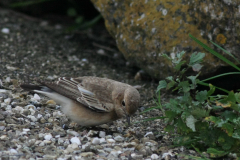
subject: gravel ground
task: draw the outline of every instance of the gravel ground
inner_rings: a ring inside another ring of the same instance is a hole
[[[156,120],[151,122],[137,123],[145,118],[161,116],[160,110],[154,110],[145,114],[140,114],[141,111],[154,104],[152,98],[158,83],[143,80],[142,71],[133,67],[131,63],[126,62],[122,56],[116,48],[114,41],[109,35],[102,24],[89,30],[70,33],[65,32],[65,24],[52,24],[46,20],[37,19],[18,13],[0,8],[0,108],[0,159],[56,159],[60,160],[67,159],[176,159],[183,159],[184,155],[197,155],[195,151],[186,149],[183,147],[171,147],[172,143],[172,138],[167,134],[163,132],[164,124],[162,120]],[[123,119],[107,124],[90,128],[84,128],[69,120],[60,110],[60,106],[53,101],[40,95],[24,91],[19,88],[19,84],[25,82],[35,84],[37,79],[53,80],[61,76],[84,76],[87,75],[104,77],[116,80],[139,87],[139,91],[141,95],[141,106],[137,112],[132,118],[132,122],[131,126],[127,126],[126,121]]]

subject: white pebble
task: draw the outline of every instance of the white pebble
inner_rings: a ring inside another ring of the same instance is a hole
[[[7,105],[6,110],[12,110],[12,109],[11,105]]]
[[[44,139],[47,140],[51,140],[51,138],[53,138],[51,134],[48,134],[44,136]]]
[[[153,135],[153,132],[147,132],[145,135],[145,137],[149,135]]]
[[[151,159],[159,159],[159,156],[156,154],[152,154],[151,157]]]
[[[38,114],[37,117],[37,119],[39,119],[43,117],[41,114]]]
[[[106,142],[105,138],[100,138],[100,142],[101,144]]]
[[[100,139],[96,137],[92,139],[92,144],[96,145],[100,144]]]
[[[115,143],[115,140],[113,139],[107,139],[107,142],[110,143]]]
[[[116,158],[120,155],[119,154],[123,153],[120,151],[112,150],[109,155],[110,156],[111,155]]]
[[[8,106],[10,104],[11,100],[11,98],[7,98],[5,99],[4,100],[4,104],[5,102]]]
[[[34,115],[35,113],[35,109],[34,111],[31,107],[29,110],[31,113],[31,115]]]
[[[120,136],[116,136],[115,138],[114,136],[114,140],[118,141],[116,142],[120,142],[124,141],[124,138]]]
[[[71,130],[67,130],[67,133],[76,137],[79,136],[79,133],[75,131]]]
[[[30,121],[36,122],[37,120],[34,116],[30,115],[26,116],[32,120]]]
[[[41,99],[39,95],[35,93],[33,98],[36,100],[40,100]]]
[[[79,138],[77,137],[72,137],[74,138],[70,138],[72,139],[70,140],[72,144],[75,143],[78,145],[82,144],[81,143]]]
[[[104,138],[105,138],[106,134],[106,132],[102,131],[99,132],[99,137]]]
[[[17,154],[18,153],[17,150],[13,149],[10,149],[10,153],[13,154]]]
[[[23,132],[29,132],[31,130],[29,129],[23,129]]]
[[[35,110],[37,108],[33,105],[28,105],[24,107],[26,109],[30,109],[31,108]]]
[[[11,33],[10,32],[9,28],[2,28],[1,32],[7,34]]]
[[[18,106],[17,105],[14,109],[13,107],[13,111],[14,113],[18,113],[22,114],[24,110],[22,107]]]

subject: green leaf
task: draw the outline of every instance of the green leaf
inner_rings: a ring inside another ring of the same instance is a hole
[[[166,89],[168,90],[173,87],[176,83],[175,81],[172,81],[167,84],[167,88]]]
[[[164,129],[164,131],[172,133],[170,132],[174,132],[174,126],[172,125],[167,125]]]
[[[214,148],[208,148],[207,151],[207,153],[209,153],[211,158],[215,158],[223,156],[229,153],[225,151],[221,151]]]
[[[233,133],[232,137],[237,139],[240,140],[240,129],[236,129]]]
[[[80,24],[82,23],[84,19],[83,16],[79,16],[75,19],[75,23]]]
[[[77,14],[77,12],[75,8],[69,8],[67,11],[67,15],[71,17],[75,17]]]
[[[194,117],[198,119],[208,117],[209,116],[209,112],[211,111],[208,111],[202,108],[197,108],[193,110],[192,109],[191,113]]]
[[[171,60],[173,59],[166,54],[162,54],[161,56],[169,60]]]
[[[191,128],[194,133],[196,131],[195,127],[195,123],[197,120],[191,115],[187,117],[186,120],[186,125],[190,128]]]
[[[221,117],[222,115],[223,119],[228,120],[231,122],[234,122],[232,121],[238,117],[237,113],[236,113],[232,111],[225,110],[222,114],[221,112]]]
[[[240,103],[240,92],[236,92],[238,93],[235,93],[235,96],[237,103]]]
[[[239,65],[240,63],[236,57],[232,54],[218,45],[212,41],[209,41],[216,46],[229,55],[233,58],[234,58],[235,62],[236,61]]]
[[[205,53],[197,52],[199,53],[195,52],[191,55],[189,65],[191,66],[197,63],[201,63],[204,57],[205,57]]]
[[[183,134],[191,132],[192,130],[186,126],[186,125],[182,120],[181,118],[180,118],[176,120],[177,129],[178,133],[182,133]]]
[[[198,74],[195,76],[188,76],[187,78],[191,80],[193,87],[190,89],[195,89],[197,86],[197,82],[200,81],[196,78],[200,75]]]
[[[169,111],[165,111],[165,116],[169,119],[168,122],[172,122],[173,119],[176,118],[177,114],[178,116],[178,113],[168,110]]]
[[[166,104],[165,103],[166,108],[167,108],[173,111],[173,112],[180,113],[183,111],[178,105],[179,105],[179,102],[178,101],[174,99],[170,99],[170,102]]]
[[[197,63],[193,65],[192,66],[192,70],[196,72],[199,72],[203,66],[204,65],[202,65],[198,63]]]
[[[190,37],[200,45],[214,55],[225,62],[231,66],[235,68],[239,71],[240,71],[240,68],[235,65],[234,63],[227,59],[223,56],[212,49],[205,44],[200,41],[196,38],[190,34],[189,35]]]
[[[205,102],[207,100],[208,96],[207,97],[208,93],[205,89],[204,91],[201,91],[196,94],[196,100],[198,100],[200,102]]]
[[[207,97],[211,96],[215,91],[215,86],[214,86],[211,84],[209,84],[210,89],[207,93]]]
[[[177,64],[174,68],[177,72],[178,71],[181,69],[182,65],[186,63],[186,61],[181,61],[178,63]]]
[[[229,134],[227,135],[231,137],[233,133],[234,126],[232,124],[228,123],[224,123],[221,128],[223,128],[221,129],[225,131],[225,133]]]
[[[159,80],[159,84],[157,88],[156,93],[157,93],[162,89],[167,87],[167,82],[165,80],[161,80],[160,82]]]
[[[190,88],[189,82],[187,81],[183,81],[181,82],[180,82],[178,86],[182,88],[184,93],[189,92]]]

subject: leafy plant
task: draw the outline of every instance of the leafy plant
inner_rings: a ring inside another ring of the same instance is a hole
[[[183,58],[185,52],[180,52],[174,57],[170,57],[165,54],[162,56],[171,61],[174,67],[176,76],[170,76],[165,79],[160,81],[156,91],[159,96],[163,89],[169,92],[177,91],[179,96],[174,99],[170,99],[169,103],[161,104],[160,98],[158,98],[158,104],[164,113],[166,124],[165,131],[172,133],[176,132],[180,134],[175,138],[174,145],[182,145],[193,148],[198,151],[207,151],[212,158],[221,157],[233,152],[240,156],[240,93],[235,93],[232,91],[228,91],[222,88],[219,88],[211,84],[205,83],[208,80],[231,74],[240,74],[240,72],[227,73],[219,75],[203,80],[198,80],[202,66],[202,62],[205,54],[200,52],[196,52],[192,54],[188,64]],[[235,64],[201,42],[191,35],[190,36],[190,37],[211,53],[238,70],[240,70]],[[197,72],[197,74],[193,76],[185,76],[185,72],[191,69]],[[202,85],[209,86],[209,90],[200,91],[196,89],[198,85]],[[216,89],[219,89],[227,93],[225,95],[213,95]],[[225,52],[227,52],[216,44],[211,42],[216,46]],[[228,52],[231,56],[233,56]]]

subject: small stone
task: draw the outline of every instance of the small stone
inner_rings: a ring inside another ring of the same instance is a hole
[[[143,159],[143,155],[134,153],[132,153],[131,156],[133,159]]]
[[[12,111],[15,113],[19,113],[22,114],[24,110],[22,107],[18,106],[15,107],[15,109],[14,107]]]
[[[0,140],[3,140],[4,141],[9,139],[7,135],[2,135],[0,138]]]
[[[0,131],[3,131],[5,128],[5,126],[0,126]]]
[[[4,99],[4,103],[8,105],[10,104],[11,100],[11,98],[6,98],[8,99]]]
[[[73,137],[72,139],[71,137],[71,141],[70,139],[71,143],[76,143],[78,145],[82,144],[81,143],[79,138],[77,137]]]
[[[47,104],[51,104],[56,105],[56,102],[53,100],[49,100],[45,103]]]
[[[118,141],[116,142],[120,142],[124,141],[124,138],[121,136],[117,136],[113,138],[115,139],[114,140]]]
[[[34,110],[37,108],[33,105],[28,105],[24,107],[24,108],[29,110],[30,108]]]
[[[13,149],[11,149],[9,150],[11,154],[17,154],[18,153],[17,150]]]
[[[99,132],[99,137],[104,138],[105,138],[106,134],[106,132],[102,131]]]
[[[66,153],[64,154],[71,153],[75,150],[78,150],[79,148],[77,144],[75,143],[71,144],[70,143],[65,151],[64,149],[64,153]]]
[[[10,29],[8,28],[2,28],[1,32],[5,34],[9,34],[10,33]]]
[[[37,120],[37,118],[31,115],[26,116],[32,120],[30,121],[36,122]]]
[[[100,139],[100,144],[102,144],[106,142],[105,138],[100,138],[99,141]]]
[[[33,98],[36,100],[40,100],[41,99],[39,95],[35,93]]]
[[[93,152],[83,152],[85,153],[81,153],[80,156],[82,156],[84,158],[93,159],[91,158],[95,155],[94,154]]]
[[[118,158],[118,156],[123,152],[121,151],[112,150],[109,155],[109,157],[108,155],[109,160],[111,155],[113,158]]]
[[[92,144],[96,145],[100,144],[100,139],[96,137],[92,139]]]
[[[151,157],[151,159],[159,159],[159,156],[156,154],[152,154]]]
[[[79,136],[79,133],[75,131],[71,130],[67,130],[67,133],[73,136],[77,136],[75,137]]]
[[[117,142],[113,139],[107,139],[107,143],[114,143]]]
[[[48,134],[44,136],[44,139],[47,140],[51,140],[51,138],[53,138],[51,134]]]

